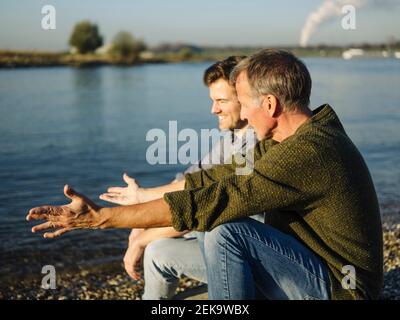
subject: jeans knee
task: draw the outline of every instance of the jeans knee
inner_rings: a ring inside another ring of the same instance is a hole
[[[215,255],[217,250],[222,246],[224,246],[227,240],[228,239],[232,238],[233,231],[232,227],[232,223],[225,223],[227,224],[223,224],[216,227],[212,230],[204,233],[204,244],[205,254],[208,255]]]
[[[218,226],[209,232],[205,232],[204,241],[204,245],[205,255],[213,255],[218,253],[220,248],[235,248],[235,250],[240,250],[244,246],[243,239],[242,235],[250,233],[250,230],[256,225],[261,223],[251,218],[243,218],[228,223],[222,224]]]
[[[159,265],[163,263],[161,262],[167,260],[167,258],[165,255],[165,248],[168,247],[168,240],[171,240],[169,239],[158,239],[149,243],[146,247],[144,253],[144,265],[154,264]]]

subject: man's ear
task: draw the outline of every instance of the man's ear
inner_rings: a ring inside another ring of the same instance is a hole
[[[268,95],[264,95],[263,100],[262,107],[264,108],[265,112],[267,112],[270,117],[277,117],[280,112],[280,108],[278,99],[273,95],[269,94]]]

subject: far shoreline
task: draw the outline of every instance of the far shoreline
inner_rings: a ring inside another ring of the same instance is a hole
[[[111,55],[87,54],[72,54],[64,52],[47,52],[0,50],[0,69],[26,68],[37,67],[94,67],[110,65],[117,66],[133,66],[145,63],[166,63],[161,59],[150,59],[145,61],[136,59],[135,60],[123,58]]]
[[[232,48],[222,48],[214,50],[207,50],[200,52],[183,55],[178,52],[165,52],[152,54],[135,58],[129,57],[124,57],[108,54],[98,54],[94,53],[82,54],[75,54],[67,52],[54,52],[38,51],[16,50],[0,50],[0,69],[28,68],[35,67],[87,67],[110,66],[131,67],[146,64],[159,64],[189,62],[198,63],[220,60],[232,55],[249,55],[261,49],[257,48],[236,49]],[[283,48],[292,52],[301,58],[306,58],[310,57],[317,58],[338,58],[342,59],[343,49],[339,48],[333,48],[323,49],[316,47],[314,48]],[[365,51],[365,55],[361,58],[388,58],[383,56],[379,50],[373,50]]]

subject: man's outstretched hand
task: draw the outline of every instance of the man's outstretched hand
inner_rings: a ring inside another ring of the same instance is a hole
[[[42,231],[49,229],[58,229],[54,231],[44,233],[44,238],[54,238],[74,229],[96,229],[101,227],[102,223],[99,212],[100,208],[89,199],[83,195],[76,192],[66,184],[64,187],[64,195],[71,200],[71,203],[60,206],[45,206],[33,208],[30,210],[26,218],[27,221],[36,220],[47,220],[47,222],[37,225],[32,228],[32,232]]]
[[[112,187],[108,188],[107,193],[103,193],[98,197],[102,200],[121,205],[130,205],[145,202],[141,199],[142,197],[143,189],[139,187],[135,179],[131,178],[124,172],[123,179],[127,185],[126,187]]]

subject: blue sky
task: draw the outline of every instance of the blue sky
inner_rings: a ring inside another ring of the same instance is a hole
[[[301,30],[309,13],[319,7],[323,0],[203,0],[199,1],[189,0],[66,0],[62,1],[42,0],[0,0],[0,48],[7,49],[63,50],[68,48],[68,37],[75,23],[84,19],[89,19],[97,23],[107,42],[111,40],[114,34],[121,30],[126,30],[143,39],[151,46],[163,42],[182,42],[203,45],[256,45],[265,46],[298,44]],[[376,0],[369,0],[370,4],[357,10],[357,30],[345,31],[341,27],[339,16],[322,25],[311,38],[310,43],[343,44],[355,42],[382,42],[393,36],[400,40],[400,0],[387,0],[391,5],[374,5]],[[55,5],[56,10],[57,30],[46,31],[41,29],[41,7],[47,4]]]

